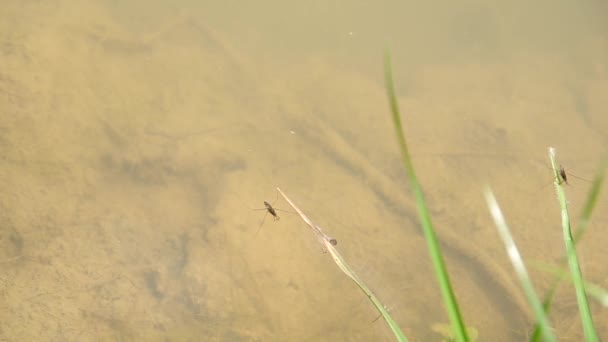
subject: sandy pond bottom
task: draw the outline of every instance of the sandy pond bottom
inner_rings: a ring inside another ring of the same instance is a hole
[[[341,253],[384,302],[412,340],[439,340],[438,328],[447,322],[394,142],[378,65],[378,76],[368,77],[333,60],[336,54],[267,59],[271,52],[253,49],[233,30],[216,27],[202,8],[189,11],[167,5],[117,8],[106,2],[64,2],[30,3],[10,1],[0,10],[0,283],[0,340],[15,341],[188,341],[356,341],[391,340],[390,333],[355,285],[338,270],[297,216],[282,212],[280,221],[267,220],[256,236],[263,212],[250,210],[276,198],[275,186],[279,186],[338,242]],[[531,319],[483,203],[481,187],[486,180],[495,188],[525,256],[538,260],[557,260],[563,248],[554,194],[542,186],[551,180],[545,161],[547,144],[554,144],[576,172],[591,175],[605,143],[608,73],[605,63],[606,47],[589,37],[576,64],[547,52],[521,51],[499,61],[456,62],[402,70],[395,79],[408,88],[401,100],[416,165],[422,179],[467,322],[480,332],[480,340],[521,341],[529,331]],[[600,212],[581,251],[588,280],[606,286],[605,253],[608,235],[598,227],[608,218]],[[565,285],[559,294],[553,321],[559,336],[576,340],[582,337],[572,290]],[[574,212],[579,208],[586,191],[581,182],[568,188]],[[593,306],[600,331],[606,337],[607,311]],[[533,272],[538,288],[546,288],[550,281],[543,273]],[[280,200],[275,205],[286,210],[287,205]],[[394,59],[395,69],[406,60]]]

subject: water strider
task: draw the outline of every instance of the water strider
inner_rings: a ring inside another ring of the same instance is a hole
[[[591,181],[577,176],[570,173],[566,172],[564,167],[560,163],[558,173],[558,185],[560,185],[564,183],[569,186],[568,180],[568,176],[570,176],[583,181],[587,182],[592,183]],[[551,181],[553,182],[544,185],[541,189],[544,188],[549,185],[554,183],[554,181]],[[547,168],[551,169],[553,168],[549,167]]]
[[[277,192],[277,196],[272,204],[266,201],[263,202],[265,207],[266,208],[257,208],[252,210],[264,210],[266,211],[261,222],[257,232],[256,234],[258,234],[262,227],[266,216],[269,212],[273,217],[273,220],[276,221],[280,220],[280,216],[277,213],[277,211],[291,213],[293,212],[283,210],[276,208],[273,207],[273,204],[277,201],[278,197],[278,193]]]
[[[561,164],[559,170],[559,175],[562,181],[567,185],[569,185],[567,177],[568,175],[580,180],[587,182],[592,183],[591,181],[577,176],[566,172],[563,166]]]
[[[270,205],[267,201],[264,201],[264,204],[266,208],[268,214],[269,212],[274,218],[274,220],[280,220],[280,218],[276,212],[276,210],[272,207],[271,203]]]
[[[266,215],[269,213],[273,216],[274,221],[276,221],[280,220],[280,216],[275,212],[280,209],[275,209],[271,204],[264,200],[264,204],[265,208],[257,208],[252,210],[264,210],[266,211],[260,223],[258,230],[256,233],[257,235],[263,226]]]
[[[560,164],[559,170],[559,174],[561,178],[566,185],[570,185],[568,183],[567,177],[567,173],[565,171],[564,167]],[[561,181],[560,182],[561,184]]]

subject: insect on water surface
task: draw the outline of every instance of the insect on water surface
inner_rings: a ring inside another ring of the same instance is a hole
[[[280,220],[280,218],[276,212],[276,210],[272,207],[271,203],[270,205],[267,201],[264,201],[264,204],[266,208],[268,214],[269,212],[273,217],[275,221]]]
[[[273,220],[276,221],[280,220],[280,216],[277,213],[277,211],[288,212],[286,213],[291,213],[291,212],[275,208],[269,202],[265,201],[263,202],[265,207],[266,208],[262,208],[252,209],[255,210],[264,210],[266,211],[261,221],[257,232],[256,235],[258,234],[262,227],[266,216],[269,212],[273,217]],[[278,197],[278,192],[274,202],[273,203],[273,204],[277,201]]]

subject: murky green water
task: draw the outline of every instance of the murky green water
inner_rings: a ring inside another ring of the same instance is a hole
[[[338,269],[297,216],[280,212],[280,222],[267,217],[258,234],[264,200],[274,202],[278,185],[333,237],[343,255],[390,309],[408,337],[414,340],[441,340],[431,326],[447,322],[413,204],[398,157],[382,81],[382,52],[390,44],[407,134],[467,323],[478,330],[482,340],[520,341],[528,334],[532,319],[482,199],[482,186],[490,183],[502,205],[524,256],[529,260],[556,261],[563,253],[558,207],[550,183],[546,147],[556,146],[563,165],[577,176],[591,178],[605,149],[608,130],[608,49],[603,4],[559,8],[553,3],[496,5],[470,1],[454,7],[447,3],[289,2],[199,4],[195,2],[42,2],[8,1],[0,12],[0,303],[1,341],[169,340],[174,341],[358,341],[393,340],[389,331],[360,290]],[[580,248],[586,278],[606,287],[606,199]],[[565,339],[582,339],[573,289],[563,285],[552,319],[557,333]],[[579,212],[589,184],[574,179],[568,191],[573,213]],[[608,336],[606,311],[593,306],[601,335]],[[538,290],[550,284],[547,275],[531,270]],[[279,199],[273,206],[288,211],[287,204]]]

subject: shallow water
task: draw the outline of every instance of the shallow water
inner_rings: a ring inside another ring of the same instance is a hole
[[[338,249],[389,308],[408,337],[414,340],[440,340],[432,326],[447,322],[410,192],[398,156],[382,80],[382,54],[386,41],[390,45],[406,132],[467,324],[480,332],[481,340],[518,341],[528,335],[532,320],[487,210],[480,190],[490,183],[502,205],[525,259],[556,262],[563,253],[558,207],[551,183],[547,147],[554,146],[569,172],[591,179],[606,146],[608,77],[606,27],[599,16],[606,7],[572,8],[514,3],[495,8],[469,1],[456,9],[440,2],[432,5],[325,2],[202,5],[197,2],[165,3],[65,2],[27,3],[14,1],[2,5],[0,39],[0,308],[0,339],[13,341],[74,340],[355,341],[392,340],[390,332],[361,291],[336,267],[298,216],[281,212],[279,222],[267,217],[258,234],[264,200],[274,202],[278,185],[330,235],[338,239]],[[603,199],[581,248],[585,276],[592,282],[605,285],[606,203]],[[573,289],[562,286],[552,320],[559,337],[576,340],[582,337]],[[589,184],[573,179],[567,190],[573,214],[579,213]],[[606,310],[592,306],[601,334],[608,337]],[[546,290],[551,278],[531,268],[537,289]],[[280,198],[272,206],[290,210]]]

